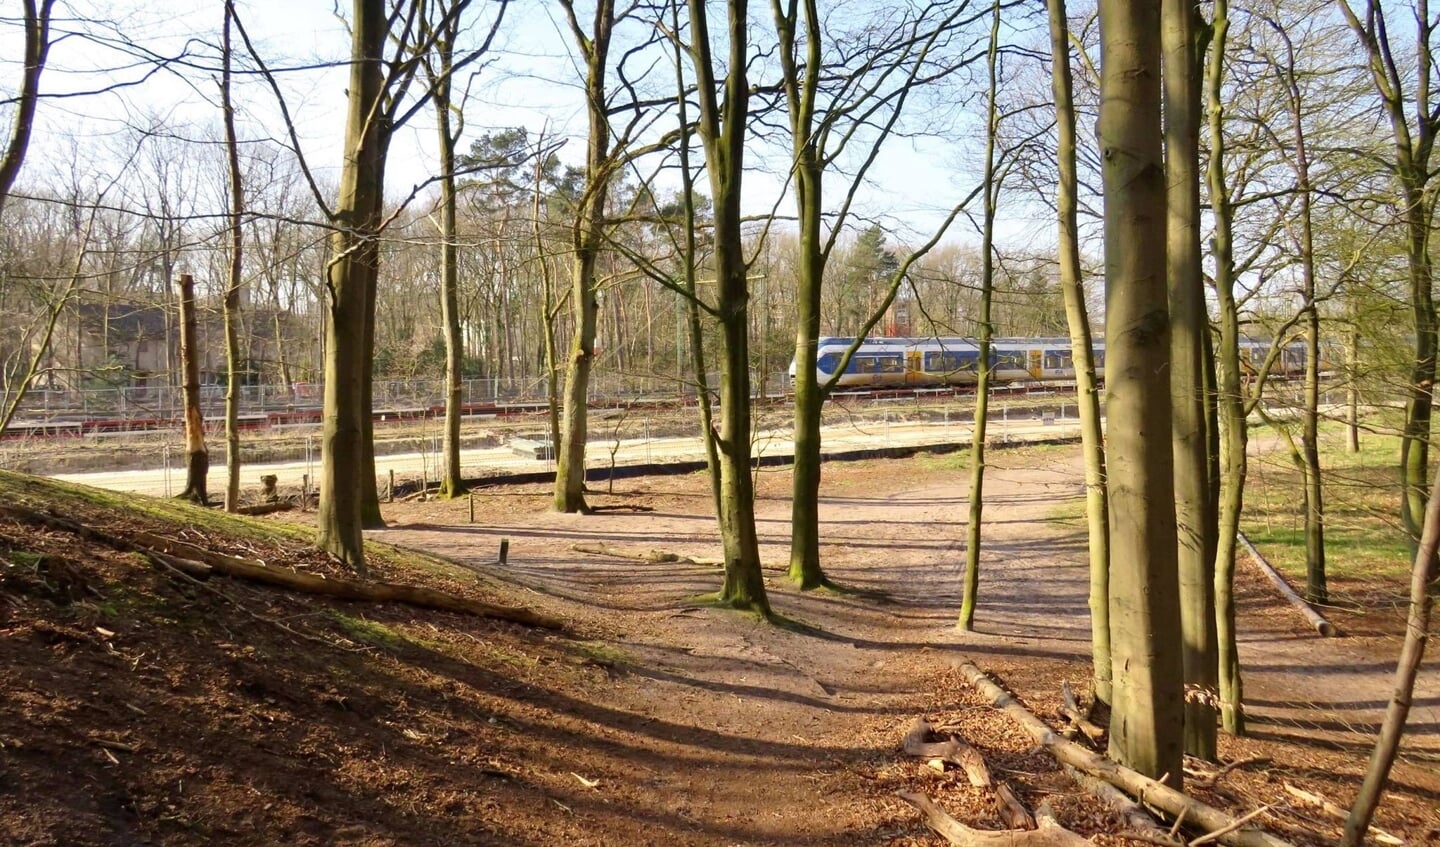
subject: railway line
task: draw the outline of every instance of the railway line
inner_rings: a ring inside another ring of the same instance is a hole
[[[183,419],[178,415],[128,415],[69,413],[61,411],[43,417],[16,418],[0,437],[0,441],[60,440],[87,437],[178,431],[183,428]],[[859,404],[935,400],[974,395],[975,386],[958,385],[950,386],[854,386],[834,392],[831,402]],[[324,410],[317,404],[254,411],[243,411],[236,417],[239,430],[252,433],[319,426]],[[543,415],[549,406],[545,400],[498,400],[462,404],[461,416],[471,419],[507,419]],[[664,410],[679,409],[696,404],[693,397],[657,397],[652,395],[623,398],[612,396],[591,404],[591,409]],[[379,408],[372,413],[374,422],[381,425],[415,423],[444,419],[445,409],[443,403]],[[1029,394],[1073,393],[1073,382],[1037,382],[996,386],[991,393],[1002,396],[1023,396]],[[756,407],[771,407],[791,403],[790,394],[772,394],[755,396]],[[218,414],[208,414],[204,419],[208,433],[223,433],[224,417]]]

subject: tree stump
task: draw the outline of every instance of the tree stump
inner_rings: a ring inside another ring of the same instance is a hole
[[[278,476],[274,474],[265,474],[260,477],[260,481],[262,486],[262,497],[264,502],[271,503],[277,502],[279,498],[278,491]]]

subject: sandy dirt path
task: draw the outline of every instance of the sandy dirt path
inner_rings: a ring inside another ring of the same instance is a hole
[[[783,582],[789,531],[788,473],[773,471],[760,475],[758,517],[773,606],[787,623],[779,627],[706,607],[693,598],[718,587],[718,570],[705,565],[648,563],[576,552],[575,543],[602,543],[627,551],[662,550],[701,559],[719,555],[702,476],[627,481],[623,498],[596,497],[595,503],[653,508],[582,516],[550,513],[545,488],[488,489],[477,496],[480,521],[467,525],[462,503],[400,504],[387,509],[394,527],[375,535],[387,542],[439,552],[490,576],[525,585],[544,604],[594,633],[607,666],[603,709],[576,701],[555,717],[603,724],[614,738],[584,763],[624,801],[665,798],[651,819],[634,819],[622,834],[613,820],[596,816],[595,826],[610,827],[596,843],[662,843],[682,831],[685,843],[926,843],[907,808],[876,796],[866,783],[897,757],[898,738],[913,716],[974,708],[956,690],[951,666],[963,655],[1006,673],[1018,687],[1087,682],[1089,642],[1084,531],[1080,521],[1053,521],[1058,506],[1083,494],[1075,449],[1050,447],[994,453],[987,480],[986,536],[977,633],[956,632],[967,505],[965,472],[934,458],[828,466],[821,514],[826,572],[857,593],[796,593]],[[1397,643],[1390,637],[1318,640],[1252,575],[1244,578],[1241,631],[1254,729],[1262,740],[1320,736],[1345,753],[1350,779],[1357,778],[1388,691]],[[1432,756],[1440,746],[1440,681],[1432,663],[1419,691],[1406,752],[1412,757]],[[501,538],[511,540],[509,565],[493,563]]]

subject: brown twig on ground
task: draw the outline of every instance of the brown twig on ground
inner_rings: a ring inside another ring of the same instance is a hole
[[[1194,771],[1187,769],[1187,774],[1195,776],[1191,784],[1195,787],[1204,788],[1214,788],[1220,780],[1233,771],[1248,765],[1269,763],[1272,759],[1268,756],[1256,756],[1233,761],[1212,772],[1206,772]]]

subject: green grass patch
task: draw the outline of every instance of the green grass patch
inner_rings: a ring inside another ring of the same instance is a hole
[[[617,665],[633,663],[631,657],[622,649],[615,645],[604,642],[594,641],[578,641],[570,644],[574,652],[581,656],[602,664]]]
[[[170,498],[157,498],[118,492],[0,470],[0,501],[15,502],[35,508],[49,508],[61,514],[71,511],[104,511],[129,514],[182,525],[195,529],[261,541],[290,540],[313,541],[313,530],[296,525],[261,521],[195,505],[186,501]]]
[[[929,472],[968,472],[971,466],[971,457],[968,449],[940,453],[922,452],[915,455],[912,460],[921,470]]]
[[[349,615],[334,609],[328,609],[326,615],[340,630],[353,640],[373,646],[394,650],[418,644],[415,640],[393,627],[362,617]]]
[[[1410,566],[1409,544],[1399,521],[1400,497],[1398,469],[1400,437],[1373,429],[1362,433],[1358,453],[1346,450],[1344,425],[1327,421],[1320,429],[1320,459],[1324,484],[1326,561],[1328,577],[1405,582]],[[1243,530],[1272,564],[1294,582],[1305,581],[1304,499],[1303,476],[1291,457],[1289,445],[1283,441],[1273,449],[1251,459],[1247,483]],[[1298,425],[1288,422],[1276,429],[1292,433],[1298,445]]]

